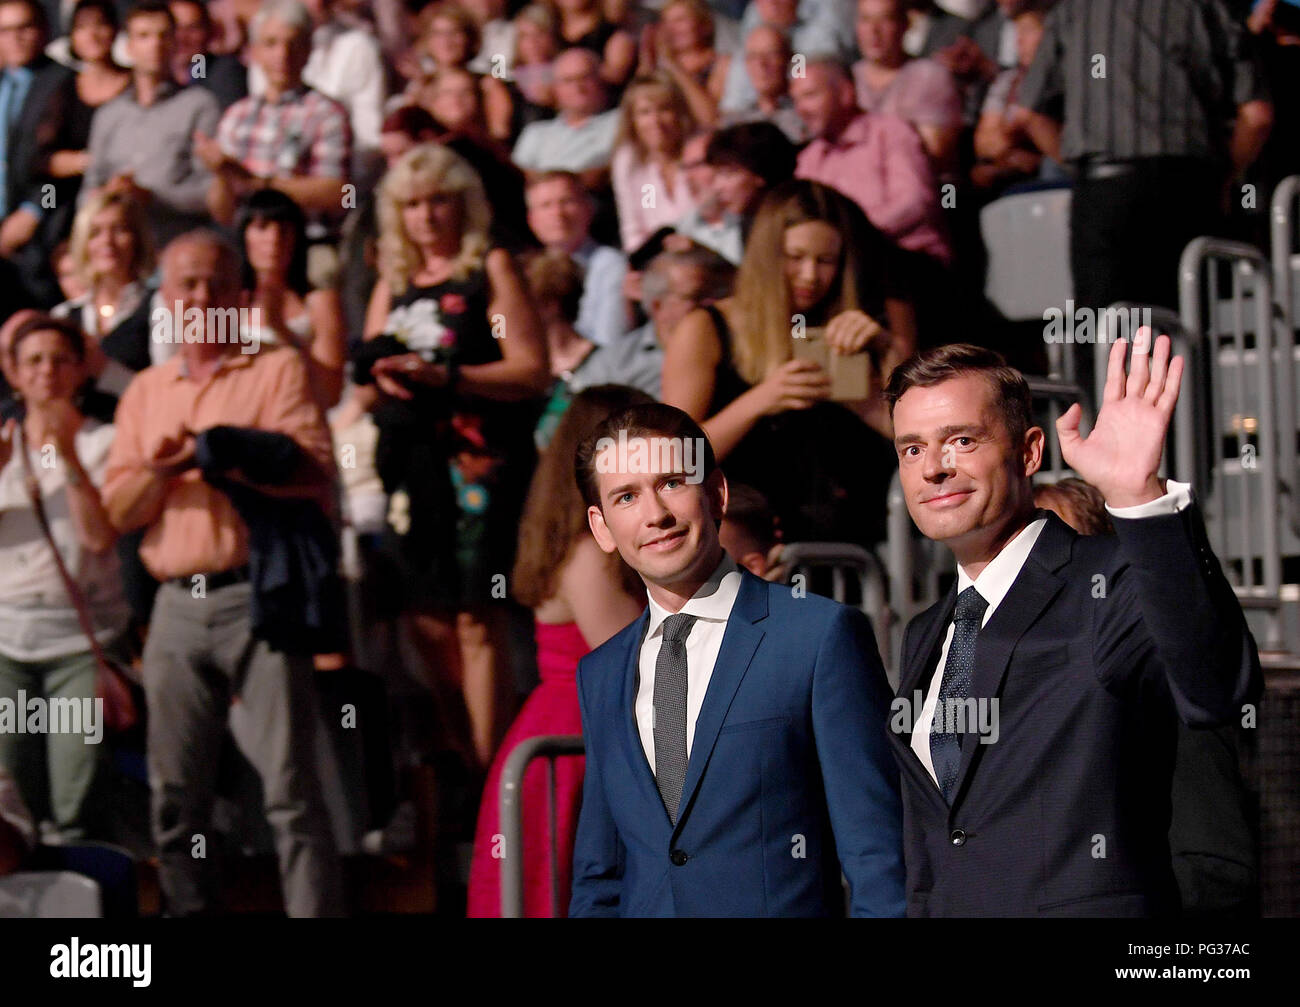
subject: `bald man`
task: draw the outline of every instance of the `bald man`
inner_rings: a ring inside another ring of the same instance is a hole
[[[618,124],[618,110],[604,111],[607,99],[604,86],[599,76],[599,58],[588,48],[572,48],[563,52],[554,63],[554,88],[558,114],[554,118],[531,123],[522,131],[512,153],[513,162],[530,177],[549,171],[562,170],[577,173],[586,189],[595,190],[605,187]]]
[[[198,230],[174,239],[162,256],[161,310],[152,321],[153,336],[164,339],[184,321],[184,340],[170,360],[139,373],[121,399],[102,495],[109,517],[120,532],[145,529],[139,552],[145,567],[160,583],[143,660],[154,837],[160,851],[160,879],[168,915],[202,915],[215,909],[200,844],[207,846],[218,758],[232,702],[239,701],[243,721],[236,740],[262,779],[267,817],[275,837],[286,909],[292,917],[342,914],[340,868],[313,761],[315,706],[310,655],[277,649],[253,631],[249,529],[228,493],[211,484],[217,427],[284,435],[275,441],[294,459],[272,474],[248,452],[224,473],[234,482],[269,499],[314,501],[328,513],[334,469],[330,433],[311,395],[306,368],[294,349],[250,349],[229,328],[229,313],[238,303],[238,254],[215,233]],[[224,429],[220,441],[229,446],[231,432]]]

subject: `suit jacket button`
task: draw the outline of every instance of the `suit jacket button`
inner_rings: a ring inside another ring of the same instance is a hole
[[[960,829],[954,829],[950,834],[950,841],[953,846],[963,846],[966,841],[966,833]]]
[[[670,857],[671,863],[675,866],[684,866],[687,862],[689,858],[685,851],[679,849],[671,850]]]

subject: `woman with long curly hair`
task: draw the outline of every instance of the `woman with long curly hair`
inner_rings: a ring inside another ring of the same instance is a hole
[[[869,544],[883,536],[884,497],[894,459],[887,410],[880,393],[892,369],[915,350],[913,309],[896,291],[889,273],[890,247],[851,200],[816,182],[796,180],[778,185],[762,199],[738,274],[735,295],[687,316],[676,329],[664,352],[663,399],[701,422],[730,478],[760,490],[778,517],[785,541],[851,541]],[[795,355],[800,341],[823,333],[831,355],[867,354],[871,384],[863,400],[831,402],[831,377],[817,362]]]
[[[499,670],[503,615],[497,583],[512,566],[515,528],[535,457],[531,434],[550,377],[540,324],[510,254],[489,244],[491,214],[481,180],[463,159],[440,145],[422,144],[398,158],[379,188],[379,278],[367,311],[365,341],[356,354],[354,380],[378,385],[372,411],[380,433],[376,461],[390,501],[386,533],[388,550],[402,576],[409,629],[430,663],[434,689],[448,711],[455,709],[449,687],[459,684],[468,716],[470,765],[487,765],[504,725],[511,690]],[[466,724],[447,723],[452,740]]]
[[[586,511],[574,477],[574,457],[578,444],[608,415],[653,399],[633,388],[601,384],[578,394],[560,421],[533,477],[519,530],[519,545],[511,581],[514,598],[533,609],[540,683],[525,704],[502,745],[488,778],[480,809],[469,882],[468,916],[479,917],[500,916],[500,857],[492,855],[499,831],[499,782],[504,763],[516,746],[530,737],[582,733],[575,675],[579,659],[637,618],[646,602],[643,584],[619,556],[603,554],[588,530]],[[548,867],[550,843],[545,771],[539,761],[526,772],[520,796],[524,825],[523,873],[525,917],[551,916],[553,903],[563,916],[568,903],[572,853],[583,780],[583,759],[576,757],[559,760],[555,768],[555,837],[557,891],[552,892]]]

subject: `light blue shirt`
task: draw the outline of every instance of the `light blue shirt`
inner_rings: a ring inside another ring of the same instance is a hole
[[[575,128],[561,116],[528,124],[520,134],[512,154],[512,161],[522,170],[538,172],[556,170],[578,172],[606,167],[610,163],[620,115],[616,109],[592,116]]]
[[[571,255],[585,273],[584,287],[574,328],[582,336],[599,346],[611,345],[623,337],[628,330],[623,285],[627,270],[627,262],[623,253],[611,247],[600,245],[590,238]]]
[[[800,0],[796,22],[789,34],[792,51],[809,57],[831,55],[847,59],[857,52],[855,32],[856,0]],[[745,66],[743,46],[751,31],[762,23],[756,4],[750,4],[741,21],[741,46],[731,60],[721,106],[723,112],[744,110],[756,104],[757,98]]]
[[[663,358],[663,351],[655,334],[653,322],[648,322],[611,345],[598,347],[590,353],[573,373],[569,383],[570,391],[575,394],[587,388],[603,384],[626,385],[643,391],[656,399],[660,399]]]
[[[13,208],[8,206],[8,166],[10,154],[8,144],[10,132],[20,114],[34,76],[32,70],[26,67],[8,68],[0,79],[0,218],[6,217]]]
[[[697,209],[689,212],[674,225],[675,231],[697,243],[714,251],[733,264],[738,266],[743,258],[744,248],[741,220],[737,215],[726,214],[721,222],[715,225],[706,222]]]

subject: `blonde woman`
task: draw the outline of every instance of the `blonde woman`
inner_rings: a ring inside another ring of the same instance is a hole
[[[669,0],[660,10],[658,22],[642,29],[639,50],[638,73],[642,75],[658,70],[667,73],[680,88],[695,118],[704,125],[715,125],[730,64],[730,56],[715,49],[715,27],[714,13],[705,0]]]
[[[796,180],[778,185],[762,200],[737,277],[736,295],[685,316],[665,350],[662,397],[700,421],[732,480],[757,488],[773,507],[786,541],[853,541],[869,544],[883,535],[884,497],[894,459],[886,410],[880,392],[892,369],[915,350],[913,308],[897,294],[888,269],[890,246],[849,199],[818,183]],[[847,403],[830,402],[831,378],[817,362],[795,356],[796,339],[822,331],[832,354],[869,354],[873,384],[866,399]]]
[[[621,103],[619,128],[611,163],[611,176],[624,251],[630,252],[639,247],[660,227],[673,225],[696,206],[681,169],[682,150],[685,139],[695,130],[695,123],[681,91],[667,74],[656,73],[634,79],[626,90]]]
[[[397,159],[379,189],[379,279],[367,310],[365,343],[357,355],[354,380],[378,385],[371,409],[380,433],[376,462],[389,499],[386,548],[404,582],[409,629],[429,660],[435,692],[452,711],[451,686],[459,685],[468,715],[471,756],[485,767],[507,721],[510,689],[499,669],[502,576],[510,570],[517,522],[535,458],[531,434],[550,375],[539,321],[509,253],[489,246],[490,211],[480,179],[463,159],[440,145],[422,144]],[[449,736],[463,726],[449,711]]]

